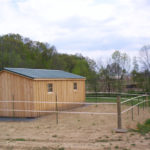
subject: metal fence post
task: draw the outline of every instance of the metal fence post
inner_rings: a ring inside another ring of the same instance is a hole
[[[15,110],[14,101],[14,95],[12,95],[13,103],[12,105],[13,109],[13,117],[15,117],[15,112],[14,108]]]
[[[148,95],[146,95],[146,102],[147,106],[149,106]]]
[[[138,105],[138,116],[139,114],[139,103]],[[138,104],[139,102],[139,97],[138,99]]]
[[[150,107],[150,103],[149,96],[148,94],[148,98],[149,102],[148,100],[149,104],[149,108]]]
[[[134,116],[133,108],[132,109],[132,121],[133,119],[133,114]],[[131,102],[132,108],[133,106],[133,100],[131,100]]]
[[[57,99],[57,93],[56,96],[56,108],[55,106],[56,110],[56,124],[58,124],[58,112]]]
[[[96,104],[97,102],[97,90],[96,92]]]
[[[144,95],[143,97],[143,112],[144,110]]]

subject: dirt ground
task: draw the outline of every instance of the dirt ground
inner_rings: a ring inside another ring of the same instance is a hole
[[[115,115],[99,115],[63,114],[59,114],[59,122],[60,123],[56,124],[56,114],[49,114],[51,115],[44,116],[37,119],[32,120],[28,121],[0,121],[0,150],[113,150],[117,149],[122,150],[150,150],[150,134],[143,136],[138,133],[133,132],[121,133],[115,133],[114,130],[117,126],[117,119]],[[136,128],[136,123],[145,121],[148,118],[150,118],[150,108],[140,109],[140,114],[138,117],[137,110],[137,106],[134,110],[134,120],[132,121],[131,115],[131,111],[122,115],[122,120],[123,128]],[[87,106],[74,109],[73,111],[110,112],[116,112],[116,105],[100,105],[98,106],[92,105]],[[124,109],[128,106],[124,106],[123,109]]]

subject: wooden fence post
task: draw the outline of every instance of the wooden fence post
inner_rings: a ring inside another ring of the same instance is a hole
[[[56,108],[55,106],[56,110],[56,124],[58,124],[58,112],[57,99],[57,93],[56,96]]]
[[[118,96],[117,99],[117,117],[118,121],[117,119],[118,125],[118,129],[122,129],[122,125],[121,114],[121,107],[120,100],[120,96]]]
[[[125,133],[128,131],[126,129],[122,129],[122,122],[121,111],[121,107],[120,96],[117,96],[117,126],[118,128],[114,130],[118,133]]]

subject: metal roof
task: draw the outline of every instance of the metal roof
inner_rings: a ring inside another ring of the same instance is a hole
[[[78,79],[85,79],[85,77],[74,74],[60,70],[55,70],[41,69],[37,69],[21,68],[4,68],[4,70],[15,73],[21,75],[34,79],[35,78],[42,78],[46,79],[53,78],[61,78],[59,79],[63,78]]]

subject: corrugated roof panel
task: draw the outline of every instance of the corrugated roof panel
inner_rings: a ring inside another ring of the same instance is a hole
[[[85,77],[78,75],[67,72],[60,70],[55,70],[41,69],[37,69],[21,68],[4,68],[4,70],[5,70],[16,73],[21,75],[26,76],[30,78],[46,78],[44,79],[51,78],[64,78],[79,79],[84,79]]]

